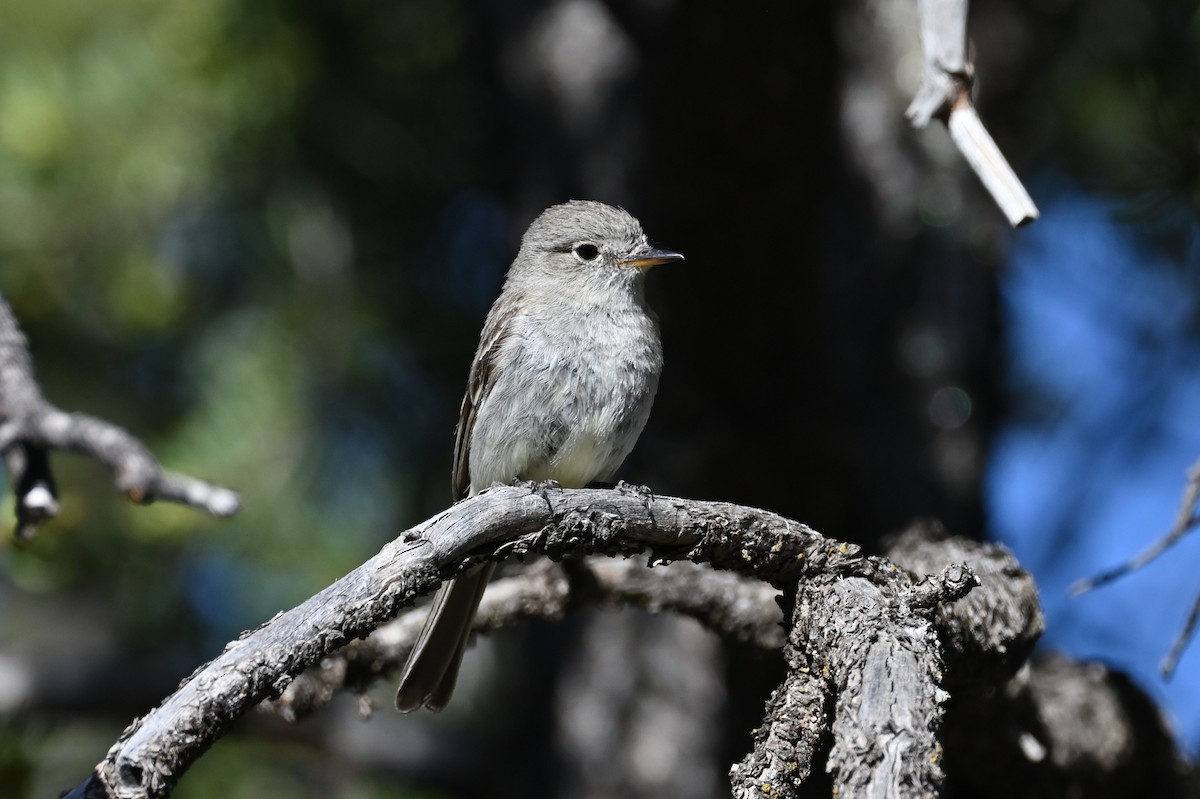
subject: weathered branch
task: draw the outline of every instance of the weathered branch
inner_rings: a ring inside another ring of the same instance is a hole
[[[783,684],[774,690],[767,704],[766,723],[754,731],[754,748],[742,761],[731,768],[730,777],[734,797],[741,799],[757,797],[795,796],[799,788],[811,775],[815,759],[827,736],[832,708],[828,706],[831,692],[825,679],[797,662],[789,663],[789,675]]]
[[[774,600],[779,590],[756,579],[685,562],[669,563],[649,570],[644,557],[621,560],[596,556],[573,563],[570,570],[550,561],[538,560],[490,584],[476,615],[474,632],[488,632],[521,624],[533,619],[556,620],[563,618],[569,607],[592,604],[612,608],[632,605],[653,612],[673,612],[691,616],[729,640],[763,650],[777,650],[783,645],[782,617]],[[290,721],[309,714],[328,703],[341,690],[361,691],[404,664],[426,617],[427,607],[411,608],[364,639],[352,642],[294,679],[280,697],[263,704],[262,709],[275,711]]]
[[[1094,577],[1079,580],[1070,586],[1070,594],[1077,596],[1108,584],[1151,563],[1173,546],[1200,523],[1200,517],[1197,513],[1197,506],[1200,502],[1200,461],[1196,461],[1189,469],[1181,503],[1174,522],[1170,530],[1134,557],[1123,563]]]
[[[836,796],[926,796],[936,794],[942,778],[938,735],[945,693],[939,687],[942,670],[941,652],[932,624],[876,586],[862,579],[847,579],[820,593],[810,593],[806,601],[798,602],[797,612],[809,615],[808,634],[797,644],[805,646],[811,663],[823,673],[832,673],[838,681],[838,696],[831,728],[833,739],[827,769],[833,772]],[[878,632],[873,636],[853,635],[854,628],[830,625],[829,621],[849,611]]]
[[[920,521],[888,548],[888,560],[918,576],[957,562],[967,562],[981,584],[961,601],[940,606],[934,616],[946,663],[944,686],[951,696],[942,730],[945,768],[954,794],[987,797],[1127,796],[1131,795],[1184,796],[1181,762],[1167,726],[1149,698],[1126,678],[1097,663],[1082,663],[1059,657],[1028,659],[1044,623],[1035,583],[1003,546],[948,536],[938,523]]]
[[[408,603],[477,559],[543,553],[554,559],[597,553],[616,555],[650,549],[658,559],[705,561],[720,568],[755,574],[776,584],[788,584],[804,576],[872,573],[873,567],[853,546],[827,541],[806,526],[760,510],[727,504],[658,497],[636,490],[565,490],[519,486],[493,489],[461,503],[410,530],[356,570],[298,606],[230,644],[222,655],[196,672],[158,708],[129,727],[86,783],[77,787],[71,796],[165,797],[191,763],[241,715],[263,699],[280,694],[297,674],[349,641],[366,635]]]
[[[0,446],[16,500],[16,538],[26,541],[34,535],[39,524],[58,513],[57,493],[47,457],[50,450],[65,450],[81,453],[101,462],[113,473],[117,488],[134,502],[147,503],[160,499],[197,507],[217,516],[229,516],[237,511],[241,501],[235,492],[191,477],[165,472],[143,443],[113,424],[84,414],[63,412],[44,398],[35,377],[27,341],[7,303],[0,297]]]
[[[1031,796],[1061,796],[1063,784],[1096,786],[1099,767],[1105,785],[1142,784],[1144,774],[1160,772],[1166,795],[1177,795],[1181,771],[1167,732],[1147,697],[1093,665],[1070,664],[1053,672],[1024,668],[1005,682],[1040,630],[1041,616],[1031,581],[1002,547],[950,538],[926,523],[907,532],[889,551],[892,561],[861,557],[854,548],[823,539],[805,526],[753,508],[659,497],[636,491],[531,489],[522,486],[494,489],[457,505],[407,533],[357,570],[300,606],[237,640],[147,717],[132,724],[88,780],[69,794],[73,797],[153,797],[166,795],[188,766],[248,708],[281,690],[308,664],[378,676],[384,668],[326,655],[351,638],[364,635],[414,596],[482,558],[541,553],[557,557],[651,549],[653,561],[687,557],[746,572],[761,572],[781,586],[794,585],[796,602],[784,655],[789,675],[771,699],[752,753],[731,773],[736,797],[790,797],[825,750],[837,795],[923,796],[937,791],[942,755],[938,737],[946,686],[952,693],[943,740],[958,789],[1010,796],[1008,777],[1032,772],[1039,781]],[[688,600],[686,584],[717,587],[719,575],[683,564],[648,571],[636,560],[613,564],[584,558],[565,568],[541,563],[495,586],[476,625],[487,629],[533,615],[554,615],[577,601],[648,601],[648,607],[690,612],[728,630],[769,626],[760,607],[733,624],[703,610],[708,600]],[[1075,683],[1101,674],[1116,691],[1106,734],[1071,739],[1080,703],[1095,704],[1095,694]],[[352,650],[364,658],[384,652],[393,663],[404,655],[423,618],[416,610]],[[773,591],[734,577],[734,603],[773,604]],[[305,711],[307,699],[292,697],[275,708],[284,713]],[[343,673],[323,690],[360,684]],[[973,585],[977,571],[984,584],[964,602],[957,601]],[[658,597],[653,580],[677,586]],[[1041,675],[1064,675],[1043,689]],[[1064,762],[1071,768],[1067,783],[1061,783]],[[1137,745],[1143,733],[1154,743]]]
[[[949,536],[938,522],[920,521],[911,526],[888,548],[887,556],[890,561],[915,576],[935,573],[954,563],[967,563],[980,585],[960,601],[937,607],[934,618],[948,660],[947,686],[952,694],[971,687],[993,687],[1012,677],[1025,662],[1044,629],[1044,620],[1035,582],[1003,545]]]
[[[196,672],[156,710],[130,726],[91,776],[71,797],[165,797],[193,761],[241,715],[264,699],[281,695],[297,675],[355,638],[364,637],[439,582],[484,559],[543,554],[555,560],[592,554],[625,555],[649,548],[652,563],[687,559],[765,578],[777,586],[799,585],[791,631],[784,653],[790,670],[756,739],[756,749],[733,773],[737,796],[793,796],[825,740],[832,743],[828,766],[841,795],[918,796],[935,790],[939,780],[937,730],[940,720],[942,657],[932,620],[946,604],[966,594],[976,581],[966,564],[950,564],[934,577],[915,577],[883,560],[861,556],[855,547],[826,540],[805,526],[764,511],[729,504],[659,497],[631,488],[573,490],[527,485],[495,488],[458,504],[407,532],[358,569],[300,605],[231,643],[222,655]],[[683,610],[748,640],[769,641],[762,629],[774,623],[774,592],[696,569],[656,570],[586,561],[567,568],[538,567],[522,577],[498,583],[476,624],[483,630],[533,615],[560,615],[570,599],[643,603],[653,609]],[[420,625],[418,612],[381,631],[373,645],[359,644],[355,656],[327,660],[327,674],[277,705],[285,715],[299,713],[325,700],[338,685],[355,685],[350,666],[375,659],[362,673],[374,676],[401,659]],[[740,599],[758,606],[748,613],[713,610],[712,605],[738,606]],[[666,584],[664,592],[651,588],[651,580]]]
[[[1034,221],[1039,215],[1038,209],[977,115],[971,99],[973,67],[967,52],[967,0],[919,0],[923,57],[922,82],[906,113],[915,128],[924,128],[935,116],[944,119],[954,142],[1013,227]]]
[[[832,774],[835,795],[909,797],[934,795],[941,781],[940,748],[937,738],[945,692],[940,689],[942,670],[941,648],[929,617],[940,602],[951,602],[965,595],[976,583],[971,571],[963,564],[950,565],[939,575],[914,584],[907,575],[882,561],[873,561],[876,568],[859,576],[828,579],[825,574],[800,582],[785,656],[789,667],[787,678],[768,703],[767,723],[755,735],[755,749],[730,772],[737,799],[795,797],[811,771],[813,754],[829,739],[831,746],[826,768]]]

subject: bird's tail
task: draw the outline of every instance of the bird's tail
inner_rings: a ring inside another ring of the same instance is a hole
[[[456,579],[444,584],[438,591],[431,605],[430,613],[408,659],[401,677],[396,696],[396,708],[406,714],[424,707],[439,712],[449,700],[453,692],[476,612],[486,586],[495,568],[495,564],[487,563],[469,569]]]

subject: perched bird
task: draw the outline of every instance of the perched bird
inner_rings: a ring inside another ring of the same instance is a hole
[[[684,259],[679,253],[651,247],[638,221],[622,209],[592,201],[573,201],[547,208],[527,229],[502,291],[488,314],[471,368],[457,428],[452,485],[456,501],[497,483],[552,480],[569,489],[610,480],[633,448],[649,416],[663,363],[657,322],[644,297],[644,278],[650,266]],[[472,568],[439,589],[425,625],[406,664],[396,696],[396,707],[403,712],[443,708],[452,694],[474,616],[495,564],[489,563]]]

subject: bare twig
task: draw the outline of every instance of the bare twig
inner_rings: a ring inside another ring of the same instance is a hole
[[[1013,227],[1018,227],[1038,219],[1039,212],[1032,199],[981,121],[970,99],[969,91],[963,89],[951,107],[947,124],[952,139]]]
[[[34,535],[39,524],[58,513],[57,493],[47,457],[51,449],[79,452],[103,463],[114,475],[117,488],[134,502],[147,503],[160,499],[200,508],[216,516],[230,516],[240,508],[240,497],[231,490],[184,475],[165,472],[144,444],[116,425],[84,414],[64,412],[45,400],[36,380],[28,344],[9,306],[0,297],[0,447],[16,499],[17,539],[26,541]]]
[[[1197,505],[1200,500],[1200,460],[1189,468],[1182,500],[1174,524],[1169,531],[1133,558],[1113,568],[1091,578],[1080,579],[1069,588],[1072,595],[1077,596],[1107,584],[1125,575],[1143,568],[1173,546],[1185,535],[1200,523],[1197,513]]]
[[[1191,641],[1200,622],[1200,594],[1194,600],[1184,625],[1177,636],[1160,667],[1160,672],[1165,679],[1172,678],[1183,652]]]
[[[1014,228],[1038,219],[1039,212],[1026,190],[1001,153],[976,113],[971,100],[973,69],[967,50],[967,0],[919,0],[923,56],[922,82],[906,113],[915,128],[924,128],[935,116],[944,119],[954,142]]]
[[[1200,461],[1196,461],[1189,469],[1181,503],[1175,521],[1170,530],[1137,555],[1125,562],[1093,577],[1079,580],[1070,587],[1069,591],[1072,596],[1078,596],[1112,582],[1119,578],[1143,568],[1167,551],[1200,523],[1196,507],[1200,501]],[[1200,617],[1200,597],[1196,597],[1186,621],[1160,666],[1160,671],[1165,678],[1172,676],[1181,655],[1194,636]]]

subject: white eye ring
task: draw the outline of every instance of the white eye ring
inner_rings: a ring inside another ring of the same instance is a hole
[[[576,245],[572,251],[576,258],[584,262],[594,261],[600,254],[599,248],[594,244],[585,242]]]

